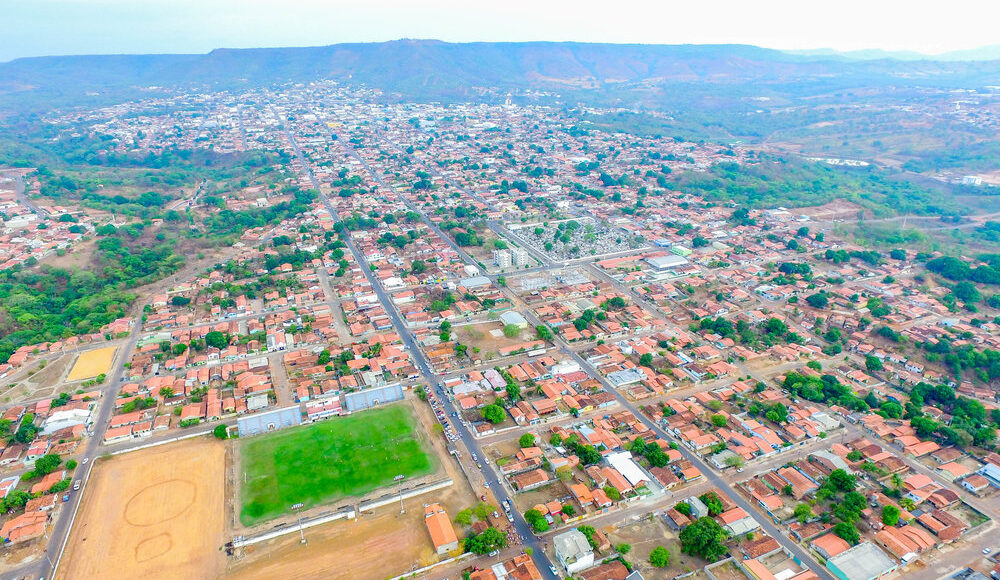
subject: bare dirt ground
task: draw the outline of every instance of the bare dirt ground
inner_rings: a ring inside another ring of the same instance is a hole
[[[224,533],[224,482],[225,446],[220,442],[206,438],[185,441],[102,460],[95,467],[59,569],[61,578],[72,579],[107,578],[142,578],[146,580],[181,578],[211,578],[223,573],[226,558],[220,548],[226,540]]]
[[[46,539],[37,539],[19,544],[13,544],[5,547],[0,557],[0,573],[5,573],[16,568],[36,561],[45,557]],[[58,518],[58,512],[53,516]]]
[[[68,354],[52,360],[45,361],[45,366],[41,367],[41,361],[33,364],[26,372],[15,375],[19,377],[0,387],[0,396],[4,403],[24,401],[52,396],[57,396],[59,392],[68,390],[63,381],[70,364],[75,358],[76,354]]]
[[[241,556],[230,560],[225,576],[240,579],[301,578],[346,579],[383,579],[438,562],[447,556],[437,556],[424,523],[423,505],[430,503],[441,503],[451,518],[463,509],[474,506],[478,500],[467,480],[452,457],[447,454],[441,437],[427,435],[428,439],[442,466],[435,477],[449,476],[456,482],[452,486],[403,501],[406,514],[401,514],[397,504],[388,505],[371,512],[360,513],[357,521],[342,520],[307,529],[305,533],[307,543],[302,545],[298,534],[290,534],[277,539],[252,546]],[[434,420],[428,405],[414,398],[407,397],[417,411],[420,422],[417,428],[429,432]],[[456,525],[456,532],[461,539],[463,533],[461,526]]]
[[[457,340],[468,347],[474,358],[488,359],[492,356],[499,356],[499,350],[504,347],[518,344],[527,341],[528,331],[522,331],[519,336],[508,338],[501,333],[495,338],[490,331],[502,331],[504,325],[499,320],[485,323],[454,326],[451,332]],[[478,354],[474,349],[479,348]]]
[[[858,218],[859,212],[871,213],[870,211],[854,203],[844,200],[836,200],[822,205],[795,209],[795,213],[809,216],[813,219],[820,221],[836,219],[854,220]]]
[[[609,540],[613,546],[623,543],[630,544],[632,548],[627,557],[641,572],[645,578],[656,580],[664,580],[704,566],[706,562],[682,553],[677,535],[658,516],[651,521],[648,517],[639,521],[623,524],[609,534]],[[649,553],[660,544],[671,553],[669,566],[665,568],[656,568],[649,564]]]
[[[91,240],[71,246],[63,256],[53,254],[41,262],[54,268],[60,268],[71,269],[76,268],[85,269],[92,265],[94,248],[97,240]]]

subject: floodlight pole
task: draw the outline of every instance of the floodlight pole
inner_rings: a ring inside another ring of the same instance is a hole
[[[302,502],[292,505],[292,509],[296,511],[299,530],[300,532],[301,543],[305,545],[306,541],[304,535],[304,530],[302,526],[301,519],[301,509],[303,506]]]

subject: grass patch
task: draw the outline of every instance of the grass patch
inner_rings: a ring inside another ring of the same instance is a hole
[[[342,418],[335,418],[308,426],[248,439],[242,443],[242,460],[246,476],[242,488],[241,522],[249,526],[287,512],[292,504],[302,503],[307,507],[349,496],[358,496],[392,483],[395,476],[401,474],[411,477],[432,473],[436,467],[433,456],[416,437],[414,430],[416,420],[407,405],[395,405]]]

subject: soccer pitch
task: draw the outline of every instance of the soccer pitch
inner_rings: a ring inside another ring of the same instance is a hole
[[[288,512],[291,505],[302,503],[306,508],[348,496],[358,496],[392,483],[395,476],[417,477],[432,473],[436,467],[432,452],[426,449],[414,431],[416,419],[407,405],[399,404],[346,417],[329,419],[315,424],[252,438],[242,442],[241,455],[244,474],[241,493],[241,522],[249,526]]]

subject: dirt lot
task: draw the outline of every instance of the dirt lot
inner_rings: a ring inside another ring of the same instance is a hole
[[[105,347],[84,352],[79,355],[79,357],[67,377],[67,381],[75,381],[93,378],[101,374],[107,374],[110,370],[114,354],[118,347]]]
[[[374,511],[359,514],[359,521],[341,520],[305,530],[306,544],[301,544],[297,534],[290,534],[269,542],[258,544],[241,557],[230,560],[227,576],[241,579],[276,578],[382,579],[431,564],[442,559],[434,550],[424,522],[423,505],[436,502],[441,504],[452,518],[462,509],[474,506],[478,500],[453,458],[447,454],[440,437],[430,437],[432,444],[444,471],[456,482],[450,487],[404,501],[405,514],[401,514],[396,504],[381,507]],[[411,399],[423,424],[419,428],[428,430],[434,418],[427,404]],[[456,524],[456,535],[464,537],[464,531]]]
[[[61,578],[74,579],[105,578],[109,577],[154,579],[216,577],[224,570],[225,556],[219,549],[226,540],[224,533],[224,474],[225,448],[222,443],[206,438],[185,441],[102,460],[95,467],[68,543],[63,562],[59,569]]]
[[[508,338],[502,334],[503,324],[497,320],[486,323],[462,325],[452,327],[452,333],[459,342],[468,346],[473,358],[487,360],[498,357],[500,348],[515,345],[533,339],[534,332],[522,331],[520,335],[513,338]],[[496,333],[499,336],[493,336],[490,331],[501,331]],[[479,349],[478,354],[474,349]]]
[[[64,381],[64,377],[76,355],[70,354],[49,360],[47,359],[33,364],[25,371],[13,374],[10,378],[11,382],[0,386],[0,400],[5,403],[22,401],[55,396],[64,391],[69,392],[73,391]]]
[[[838,199],[822,205],[800,208],[795,209],[796,213],[808,216],[815,220],[820,221],[838,219],[852,220],[857,218],[860,212],[865,211],[865,208],[849,201]]]
[[[682,553],[677,536],[658,516],[651,521],[648,517],[640,521],[624,524],[609,534],[609,539],[613,545],[627,543],[633,546],[627,557],[641,572],[645,578],[656,580],[668,579],[704,566],[706,562]],[[656,568],[649,564],[649,553],[659,545],[663,546],[671,553],[670,564],[667,568]]]

